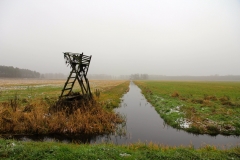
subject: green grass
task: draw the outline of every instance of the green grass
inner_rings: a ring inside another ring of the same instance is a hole
[[[123,94],[127,92],[129,88],[129,81],[127,81],[123,83],[111,88],[100,93],[99,102],[106,108],[112,110],[114,108],[118,107],[120,103],[121,100],[120,99],[123,95]]]
[[[167,159],[188,160],[196,159],[194,160],[207,159],[240,159],[240,148],[236,147],[228,149],[222,149],[220,150],[213,146],[206,146],[199,149],[195,149],[191,146],[185,147],[170,147],[151,143],[147,144],[140,143],[125,145],[103,144],[66,144],[54,142],[27,142],[11,140],[6,140],[0,139],[0,159],[25,159],[23,160],[32,159],[84,159],[133,159],[133,160],[137,159],[142,160],[151,159]]]
[[[11,88],[0,92],[0,105],[6,103],[10,103],[11,100],[17,99],[18,101],[18,105],[21,106],[25,106],[33,102],[40,101],[44,101],[50,104],[51,104],[58,100],[58,98],[60,95],[64,84],[60,85],[52,85],[50,84],[46,86],[44,85],[38,84],[40,85],[34,85],[31,84],[27,85],[22,85],[12,86],[12,90]],[[124,81],[121,83],[115,83],[119,85],[117,85],[108,87],[108,85],[105,85],[103,91],[100,91],[100,95],[98,99],[99,102],[101,103],[103,107],[108,109],[111,110],[119,105],[120,101],[120,99],[125,92],[128,91],[129,85],[129,81]],[[73,92],[80,92],[80,87],[76,85],[76,87],[74,87]],[[91,92],[95,97],[95,88],[91,88]],[[102,86],[98,86],[96,87],[100,87]]]
[[[53,97],[57,99],[61,92],[62,88],[62,86],[46,86],[42,87],[30,86],[25,86],[24,89],[11,89],[3,91],[2,92],[0,95],[0,102],[4,102],[8,101],[14,97],[16,95],[17,95],[19,99],[24,99],[28,100],[44,98],[45,97],[49,97],[53,98]]]
[[[240,135],[240,82],[184,82],[180,81],[176,82],[172,81],[136,81],[135,83],[141,88],[143,93],[150,103],[154,106],[156,110],[165,121],[168,124],[176,128],[182,129],[190,132],[203,134],[205,133],[214,135],[219,134],[227,134]],[[184,126],[183,125],[186,121],[189,125],[188,127]]]

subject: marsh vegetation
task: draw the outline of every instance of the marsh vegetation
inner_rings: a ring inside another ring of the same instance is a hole
[[[112,111],[113,107],[107,107],[119,103],[119,99],[128,87],[128,83],[123,81],[114,81],[110,82],[102,81],[93,81],[93,86],[92,90],[97,89],[101,92],[101,96],[94,96],[90,101],[74,102],[72,104],[76,109],[72,112],[70,114],[68,108],[54,112],[49,109],[56,103],[62,87],[62,81],[43,81],[39,80],[28,82],[21,80],[17,82],[13,79],[12,84],[9,80],[5,83],[1,83],[0,108],[0,134],[17,134],[30,135],[34,134],[41,135],[55,134],[72,135],[79,135],[84,134],[95,135],[108,134],[114,132],[117,124],[121,123],[124,121],[121,116]],[[75,88],[76,93],[80,88]],[[105,95],[111,93],[110,97]],[[114,87],[114,92],[112,91]]]

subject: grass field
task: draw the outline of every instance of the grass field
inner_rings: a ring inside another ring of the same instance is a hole
[[[183,160],[198,160],[209,159],[213,160],[217,159],[222,160],[228,159],[235,160],[240,159],[240,148],[238,147],[232,148],[227,150],[223,149],[220,150],[213,146],[206,146],[195,150],[192,146],[178,147],[171,147],[149,143],[148,144],[140,143],[125,145],[103,144],[68,144],[53,142],[26,142],[10,140],[6,140],[0,139],[0,159],[23,159],[27,160],[38,159],[80,159],[82,160],[87,159],[91,160],[94,159],[114,159],[145,160],[149,159],[151,160],[160,159]]]
[[[240,82],[185,82],[177,81],[179,82],[153,81],[137,81],[135,82],[142,90],[142,92],[148,100],[154,106],[156,110],[161,116],[165,121],[168,124],[176,128],[185,130],[189,132],[202,134],[206,133],[215,135],[216,134],[227,134],[240,135]]]
[[[14,98],[15,95],[17,95],[19,99],[25,99],[29,100],[34,99],[34,101],[37,99],[45,98],[46,97],[50,97],[54,99],[57,99],[60,94],[66,80],[54,80],[34,79],[0,79],[0,102],[4,102],[9,101],[9,100]],[[95,90],[98,89],[103,93],[125,82],[126,81],[118,80],[91,80],[90,83],[92,93],[94,94]],[[80,91],[80,87],[76,83],[75,86],[73,90],[75,92]],[[104,97],[103,100],[105,100]]]
[[[83,134],[103,134],[113,132],[117,124],[122,122],[123,120],[120,116],[114,113],[112,109],[117,106],[122,96],[128,89],[128,81],[100,81],[96,80],[90,81],[92,91],[94,98],[90,102],[78,103],[73,104],[78,108],[70,117],[67,112],[63,111],[55,112],[56,113],[49,112],[49,108],[55,104],[58,99],[58,97],[61,93],[62,88],[65,82],[64,80],[39,80],[17,79],[1,79],[0,87],[0,116],[1,114],[0,123],[0,133],[9,134]],[[101,96],[96,97],[94,92],[97,88],[100,92]],[[81,89],[77,87],[73,89],[75,93]]]
[[[110,124],[117,120],[121,121],[111,110],[119,105],[120,101],[120,97],[128,90],[129,81],[90,81],[91,89],[94,96],[97,89],[100,90],[100,96],[95,96],[96,101],[99,105],[93,107],[89,110],[78,110],[72,117],[72,119],[60,112],[59,114],[48,116],[48,107],[57,99],[66,80],[9,80],[3,79],[0,84],[0,112],[1,122],[0,120],[1,133],[8,131],[8,133],[22,133],[26,132],[32,134],[38,134],[55,130],[57,132],[72,130],[78,132],[84,131],[88,133],[104,131],[109,126],[112,128]],[[227,148],[217,148],[214,146],[205,146],[196,150],[192,146],[178,147],[168,147],[170,146],[151,143],[146,144],[140,143],[125,145],[103,144],[67,144],[56,142],[28,142],[0,139],[0,159],[185,159],[240,159],[240,151],[239,147]],[[186,100],[179,99],[188,97],[187,93],[174,86],[174,82],[170,83],[166,82],[165,86],[166,90],[160,89],[158,82],[137,82],[149,100],[153,100],[158,104],[159,100],[163,101],[167,108],[162,108],[162,110],[169,109],[166,115],[171,115],[170,119],[175,118],[170,114],[174,111],[174,106],[192,104]],[[193,99],[197,97],[203,99],[205,92],[198,94],[198,96],[192,95]],[[28,105],[33,107],[31,111],[23,111]],[[83,128],[79,127],[80,121],[88,124]],[[225,96],[226,92],[224,90],[222,94],[216,95],[217,98]],[[179,112],[184,112],[184,108],[179,107]],[[19,130],[19,125],[26,129],[27,130]],[[232,103],[236,104],[240,101],[235,101],[230,99]],[[92,129],[92,125],[96,125],[96,130]],[[16,108],[14,108],[14,100],[16,100]],[[186,89],[183,82],[182,90]],[[169,85],[173,88],[168,90]],[[49,120],[45,117],[52,117]],[[235,90],[239,84],[236,84]],[[80,90],[77,87],[75,91]],[[5,126],[9,129],[3,128]]]

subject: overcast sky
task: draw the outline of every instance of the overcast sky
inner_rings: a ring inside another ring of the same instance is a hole
[[[64,63],[63,52],[75,52],[79,53],[83,52],[87,55],[92,55],[92,59],[89,70],[89,74],[100,74],[123,75],[135,73],[143,74],[174,75],[212,75],[216,74],[223,75],[240,75],[240,0],[75,0],[0,0],[0,65],[11,66],[33,70],[43,73],[61,73],[68,74],[70,70]]]

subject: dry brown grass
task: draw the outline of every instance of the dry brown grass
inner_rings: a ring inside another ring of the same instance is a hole
[[[59,80],[43,79],[21,79],[5,78],[0,78],[0,87],[14,86],[25,85],[36,85],[43,84],[41,85],[46,84],[64,84],[66,80],[64,79]]]
[[[19,86],[36,86],[41,85],[43,88],[46,84],[46,86],[62,86],[63,88],[65,81],[66,83],[66,79],[16,79],[4,78],[0,78],[0,90],[16,90],[23,89]],[[90,85],[93,92],[96,88],[99,89],[101,90],[99,91],[104,91],[112,88],[126,81],[124,80],[90,80]],[[78,84],[75,84],[75,88],[79,88]]]
[[[204,106],[208,106],[209,107],[213,105],[213,103],[209,100],[203,100],[203,104]]]
[[[176,91],[172,93],[171,96],[172,97],[179,97],[179,93]]]
[[[204,100],[209,100],[216,101],[217,99],[217,97],[215,96],[208,95],[204,95]]]
[[[24,109],[18,109],[15,111],[9,107],[1,107],[0,112],[0,133],[11,134],[55,134],[53,133],[62,134],[69,134],[73,135],[80,134],[102,134],[107,133],[114,132],[117,124],[123,122],[122,118],[118,115],[113,112],[103,110],[101,106],[94,100],[89,102],[80,104],[83,106],[76,106],[79,107],[70,114],[66,110],[62,110],[57,112],[49,112],[47,107],[40,106],[39,102],[38,106],[34,106],[26,112],[24,112]],[[77,101],[74,105],[78,105]],[[43,106],[47,104],[42,103]]]
[[[104,91],[108,90],[114,87],[119,85],[120,84],[124,83],[126,80],[90,80],[91,89],[92,87],[95,91],[95,89],[99,89],[101,92]]]

